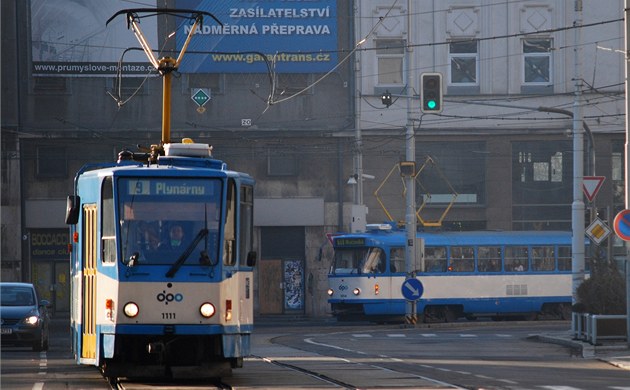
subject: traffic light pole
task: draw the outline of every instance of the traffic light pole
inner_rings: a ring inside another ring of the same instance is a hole
[[[407,5],[407,38],[405,54],[406,70],[406,92],[407,116],[405,138],[406,142],[406,162],[414,162],[415,167],[416,155],[415,144],[415,137],[413,125],[413,116],[414,112],[413,101],[413,71],[415,68],[412,64],[413,55],[412,54],[412,31],[411,14],[412,16],[411,7],[412,1],[408,0]],[[406,271],[408,279],[416,276],[413,268],[416,263],[416,251],[415,247],[417,226],[415,196],[415,169],[414,167],[413,174],[405,176],[406,194],[406,205],[405,222],[407,243],[405,247]],[[406,315],[407,323],[411,323],[415,324],[417,320],[417,301],[406,301]]]

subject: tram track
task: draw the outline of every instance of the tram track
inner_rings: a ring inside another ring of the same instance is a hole
[[[158,381],[154,379],[150,381],[119,379],[110,385],[112,390],[144,390],[155,388],[162,390],[179,389],[183,387],[187,389],[211,389],[230,390],[238,388],[254,388],[258,387],[267,389],[282,388],[298,388],[306,385],[310,381],[309,388],[332,389],[345,389],[354,390],[365,387],[332,376],[315,369],[310,369],[299,365],[281,361],[275,358],[259,356],[249,356],[250,363],[258,362],[268,366],[273,366],[280,369],[282,373],[266,383],[263,377],[264,373],[269,371],[263,367],[249,367],[254,368],[255,374],[242,376],[237,372],[233,377],[201,380],[175,380],[167,378]],[[370,365],[371,369],[394,371],[388,368]],[[349,360],[343,359],[334,359],[340,360],[342,364],[357,364]],[[337,372],[340,364],[335,364]],[[282,383],[277,383],[280,376]],[[350,370],[340,370],[346,372]],[[405,374],[401,372],[397,374]]]
[[[283,368],[298,372],[333,385],[339,386],[346,389],[357,389],[357,387],[353,385],[330,377],[321,373],[310,370],[290,364],[281,362],[270,358],[256,357],[263,361]]]

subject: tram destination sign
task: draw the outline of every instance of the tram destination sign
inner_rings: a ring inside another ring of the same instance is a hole
[[[128,185],[128,195],[148,195],[171,196],[202,196],[212,194],[213,183],[209,182],[203,182],[199,180],[189,182],[181,180],[150,180],[141,179],[137,180],[129,180]]]
[[[338,238],[335,240],[336,246],[364,246],[365,244],[365,238]]]

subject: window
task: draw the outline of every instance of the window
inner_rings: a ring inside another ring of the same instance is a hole
[[[550,246],[546,246],[544,247],[532,247],[532,270],[537,271],[553,271],[555,268],[555,262],[554,247]]]
[[[562,182],[563,174],[563,168],[562,164],[563,154],[562,152],[557,152],[551,156],[549,161],[536,161],[532,163],[533,169],[533,181],[554,182]],[[531,159],[531,153],[526,157]]]
[[[522,272],[528,270],[528,248],[526,247],[509,246],[505,248],[505,268],[504,266],[506,272]]]
[[[405,247],[398,247],[396,248],[391,248],[390,253],[390,272],[406,272],[405,251]]]
[[[160,182],[163,189],[176,188],[187,188],[187,191],[168,191],[157,194],[151,178],[119,178],[117,182],[117,203],[119,220],[115,222],[122,238],[117,244],[120,248],[121,260],[127,263],[132,257],[140,264],[170,264],[182,254],[186,248],[190,251],[181,264],[173,269],[175,273],[180,266],[216,265],[223,256],[219,251],[221,224],[225,231],[225,238],[230,241],[224,245],[226,252],[226,262],[234,262],[235,252],[236,203],[233,184],[228,191],[229,204],[225,205],[222,201],[223,186],[221,178],[161,178]],[[225,219],[222,219],[222,209],[227,207]]]
[[[460,41],[458,42],[451,42],[449,45],[449,55],[450,71],[449,80],[450,84],[459,85],[476,85],[478,82],[478,61],[479,57],[478,52],[478,41]]]
[[[426,272],[445,272],[447,268],[446,263],[446,247],[425,247],[425,268]]]
[[[239,257],[242,265],[247,265],[246,259],[249,253],[253,251],[253,205],[254,199],[252,186],[241,186],[240,193],[240,224],[239,229],[240,233],[239,240]]]
[[[400,39],[377,39],[375,43],[377,61],[378,83],[380,85],[403,85],[403,75],[404,45],[404,40]]]
[[[618,205],[623,207],[625,200],[625,165],[624,156],[625,146],[622,141],[613,141],[612,146],[612,154],[611,159],[612,169],[611,176],[613,188],[613,202],[616,207]]]
[[[552,39],[525,39],[522,41],[523,49],[523,80],[525,84],[540,85],[547,85],[551,84],[551,59]]]
[[[571,150],[571,141],[556,140],[512,142],[512,186],[513,230],[563,230],[570,229],[571,224],[572,180],[572,154],[566,152]]]
[[[383,273],[385,270],[385,262],[384,253],[381,248],[373,247],[374,248],[369,248],[362,262],[361,273]]]
[[[478,249],[478,268],[480,272],[501,272],[501,247],[490,247],[480,246]]]
[[[474,272],[474,251],[473,247],[451,247],[450,254],[450,259],[449,266],[448,270],[452,272]]]
[[[103,263],[116,263],[116,241],[114,215],[113,188],[112,177],[106,177],[102,186],[102,193],[101,224],[103,253],[102,260]]]
[[[418,145],[417,154],[421,160],[430,157],[432,161],[426,161],[426,165],[418,175],[419,182],[424,184],[417,192],[418,204],[425,202],[432,204],[447,203],[452,200],[453,188],[458,194],[456,203],[481,204],[485,203],[485,195],[486,181],[485,177],[486,167],[486,146],[484,142],[426,142]]]
[[[236,215],[236,187],[234,179],[229,179],[228,183],[226,205],[227,206],[224,227],[224,237],[223,260],[223,265],[235,265],[236,261]]]
[[[567,246],[558,247],[558,271],[571,271],[572,267],[572,260],[571,247]]]

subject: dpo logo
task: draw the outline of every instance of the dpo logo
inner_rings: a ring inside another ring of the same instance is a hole
[[[163,291],[157,294],[156,298],[158,302],[162,302],[166,305],[167,305],[171,302],[176,301],[174,302],[179,302],[183,301],[183,294],[179,293],[167,293],[165,289]],[[172,287],[172,283],[168,283],[166,287],[171,288]]]

